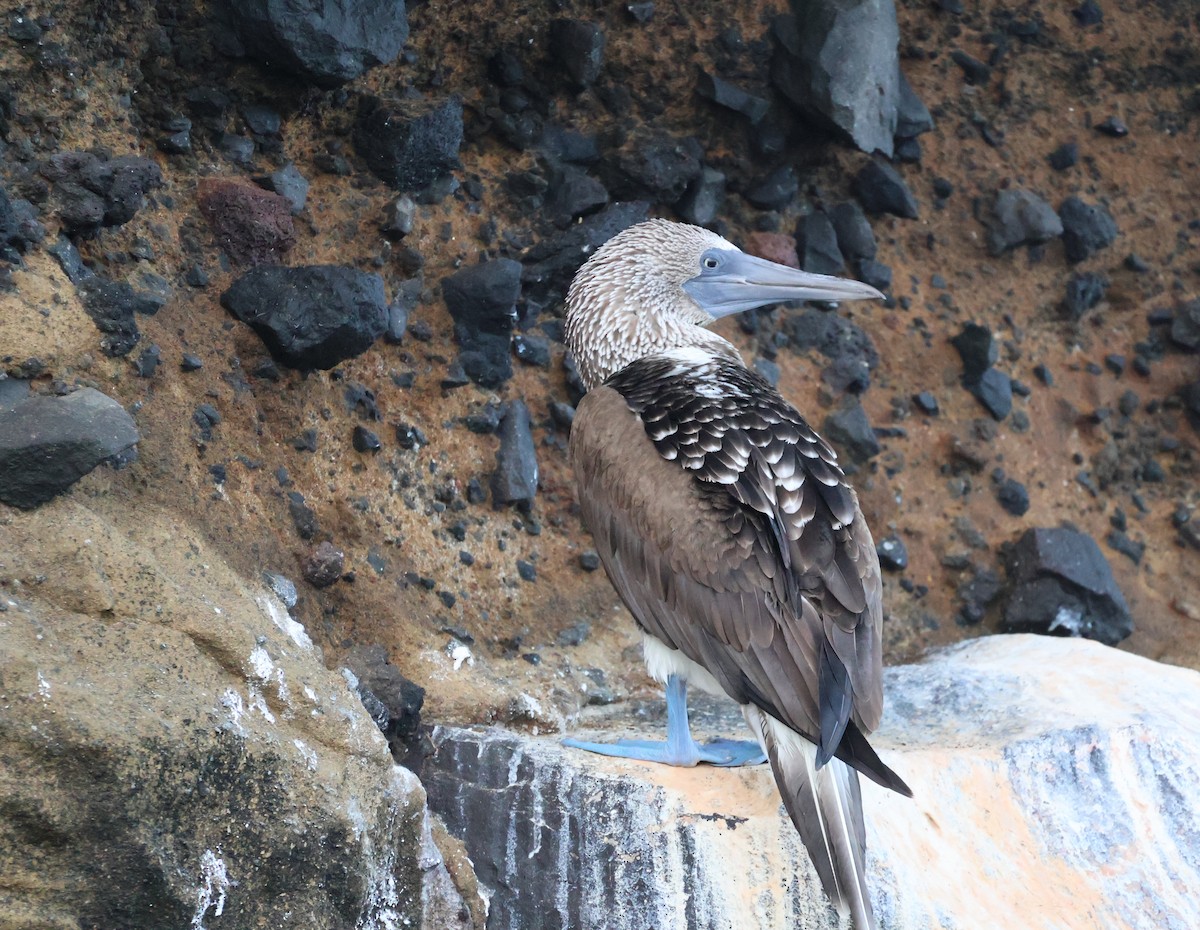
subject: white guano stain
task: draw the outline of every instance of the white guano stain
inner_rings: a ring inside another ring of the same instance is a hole
[[[227,889],[236,883],[230,880],[225,863],[221,857],[221,852],[219,848],[215,851],[207,848],[201,858],[201,883],[197,891],[197,907],[191,922],[192,930],[204,930],[204,918],[211,907],[214,917],[221,917],[225,905]]]

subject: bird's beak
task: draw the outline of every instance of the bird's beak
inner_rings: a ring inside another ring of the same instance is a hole
[[[853,280],[806,272],[733,250],[720,250],[720,267],[705,271],[684,283],[682,288],[714,319],[777,302],[800,300],[817,300],[836,301],[870,299],[884,299],[884,295],[873,287]]]

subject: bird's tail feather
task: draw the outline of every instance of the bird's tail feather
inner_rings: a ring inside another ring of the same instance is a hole
[[[746,706],[743,711],[769,760],[786,809],[808,851],[825,891],[840,914],[852,916],[854,930],[875,930],[876,926],[865,879],[865,833],[858,773],[837,758],[818,768],[816,762],[816,746],[756,707]]]

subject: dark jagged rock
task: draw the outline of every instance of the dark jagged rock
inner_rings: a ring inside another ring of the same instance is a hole
[[[706,226],[712,223],[717,216],[725,199],[726,187],[726,175],[715,169],[705,166],[699,175],[689,185],[683,197],[676,206],[680,216],[687,222],[697,225]]]
[[[551,360],[549,341],[543,337],[530,334],[517,334],[513,340],[513,351],[517,358],[526,364],[544,368],[548,368]]]
[[[1027,489],[1021,482],[1008,478],[999,483],[996,489],[997,500],[1005,511],[1014,516],[1022,516],[1029,510],[1030,501]]]
[[[870,371],[864,358],[848,355],[836,359],[828,366],[822,370],[822,379],[834,392],[841,393],[862,394],[870,387]]]
[[[94,274],[92,270],[84,264],[82,257],[76,247],[66,235],[60,234],[57,240],[46,247],[46,251],[53,255],[71,282],[77,285]]]
[[[1079,159],[1079,149],[1077,143],[1069,142],[1061,145],[1048,156],[1048,162],[1055,171],[1063,171],[1076,165]]]
[[[936,398],[930,391],[923,391],[913,395],[913,401],[921,411],[923,413],[932,416],[938,416],[940,407]]]
[[[8,409],[0,407],[0,501],[24,509],[34,508],[62,493],[82,477],[107,460],[128,460],[127,454],[140,438],[134,421],[118,402],[91,388],[84,388],[64,396],[29,395]]]
[[[870,223],[860,206],[851,200],[835,205],[827,214],[836,234],[838,249],[844,257],[855,262],[874,259],[877,251],[876,241]]]
[[[894,4],[889,0],[792,0],[791,14],[775,18],[773,32],[777,43],[771,66],[772,81],[788,100],[810,118],[826,126],[867,153],[878,151],[891,156],[897,128],[899,91],[898,28]]]
[[[22,199],[11,200],[5,190],[0,186],[0,258],[4,257],[7,247],[14,249],[19,253],[25,252],[30,246],[44,238],[45,230],[37,218],[37,210],[29,201]]]
[[[92,235],[101,227],[122,225],[130,220],[144,206],[146,193],[162,186],[162,174],[157,164],[149,159],[136,156],[126,156],[105,160],[90,152],[62,152],[51,156],[40,168],[41,174],[53,183],[57,211],[64,230],[70,235]]]
[[[387,302],[381,277],[342,266],[325,265],[296,267],[260,266],[241,275],[221,296],[222,306],[257,331],[276,361],[297,369],[331,369],[340,362],[361,354],[385,332],[388,319]]]
[[[418,732],[425,693],[424,689],[404,677],[397,668],[388,661],[386,650],[380,645],[354,646],[345,656],[344,662],[357,679],[357,692],[375,723],[389,740],[395,751],[397,742],[403,745],[409,742]]]
[[[385,206],[381,229],[385,236],[394,240],[401,239],[411,233],[414,227],[416,212],[416,203],[406,194],[392,200]]]
[[[600,212],[585,218],[557,235],[543,239],[529,250],[523,258],[522,280],[527,293],[543,300],[553,294],[564,294],[571,278],[579,266],[581,255],[588,255],[623,229],[645,220],[648,213],[648,204],[641,201],[614,203]]]
[[[811,272],[830,275],[838,275],[843,270],[845,263],[838,245],[838,238],[830,218],[823,212],[813,211],[800,218],[796,230],[797,253],[801,269]]]
[[[928,109],[917,96],[902,69],[899,70],[897,85],[897,120],[895,135],[897,139],[912,139],[933,129],[934,122]]]
[[[442,293],[455,324],[455,337],[461,349],[459,359],[466,374],[475,382],[485,387],[497,387],[512,376],[510,342],[516,319],[515,304],[520,295],[522,266],[512,259],[498,259],[462,269],[442,282]]]
[[[1087,637],[1114,646],[1133,631],[1133,621],[1126,602],[1112,576],[1110,567],[1093,539],[1073,529],[1062,527],[1049,529],[1030,529],[1012,547],[1005,561],[1012,590],[1004,611],[1004,629],[1009,632],[1032,632]]]
[[[1103,12],[1096,0],[1085,0],[1080,6],[1072,10],[1072,15],[1081,27],[1087,27],[1097,25],[1103,22],[1104,16]]]
[[[1003,584],[998,573],[989,567],[977,567],[971,572],[970,576],[959,585],[956,592],[961,602],[960,614],[962,621],[968,625],[979,623],[985,618],[988,608],[997,600],[1003,590]]]
[[[288,202],[292,214],[296,215],[303,211],[310,185],[293,163],[289,163],[282,168],[273,172],[264,179],[263,186],[282,197]]]
[[[352,444],[354,449],[361,453],[372,453],[380,451],[382,445],[377,434],[360,425],[355,425],[352,435]]]
[[[531,504],[537,492],[538,476],[538,465],[528,409],[522,400],[514,399],[507,404],[499,429],[500,444],[497,453],[497,465],[491,479],[491,489],[494,506],[498,509],[511,504],[527,507]]]
[[[1109,547],[1130,559],[1135,565],[1139,565],[1144,554],[1146,546],[1144,543],[1133,540],[1124,532],[1113,529],[1106,537],[1106,542]]]
[[[550,53],[573,83],[580,88],[585,88],[595,83],[603,68],[604,62],[605,36],[599,25],[592,21],[572,19],[558,19],[551,23],[549,31]]]
[[[203,179],[198,186],[197,199],[199,207],[209,224],[219,245],[235,263],[250,266],[279,261],[295,244],[297,237],[292,215],[292,205],[283,197],[253,185],[217,179]]]
[[[977,381],[963,384],[980,402],[997,421],[1003,420],[1011,412],[1013,401],[1012,381],[1008,375],[990,367]]]
[[[1186,349],[1193,351],[1200,351],[1200,297],[1182,304],[1175,314],[1171,322],[1170,337],[1173,342]]]
[[[213,6],[213,14],[233,31],[225,37],[226,50],[247,55],[265,67],[299,77],[323,87],[331,88],[357,78],[369,68],[390,62],[399,55],[408,37],[409,30],[404,0],[340,0],[336,3],[297,4],[284,0],[218,0]],[[236,36],[236,45],[228,42]]]
[[[916,219],[918,215],[918,207],[915,199],[900,174],[892,166],[872,158],[856,175],[852,184],[853,191],[866,212],[872,214],[892,214],[903,218]]]
[[[649,130],[637,133],[617,154],[615,159],[598,167],[609,190],[622,199],[643,198],[666,204],[675,204],[680,200],[688,187],[701,173],[703,152],[698,141],[691,137],[680,138],[660,130]]]
[[[958,352],[963,364],[963,379],[965,383],[974,383],[979,381],[987,370],[991,368],[999,358],[999,348],[990,330],[986,327],[973,323],[967,323],[959,334],[950,340]]]
[[[876,547],[877,554],[882,568],[888,571],[903,571],[908,567],[909,561],[907,549],[903,541],[899,536],[892,534],[881,540]]]
[[[982,86],[986,86],[990,81],[992,70],[989,65],[960,50],[956,49],[951,52],[951,59],[960,67],[968,84]]]
[[[879,365],[879,355],[869,335],[854,323],[837,314],[810,308],[788,320],[787,330],[791,347],[798,352],[815,348],[832,361],[844,358],[861,358],[872,371]]]
[[[1048,203],[1033,193],[1023,190],[1009,189],[998,192],[985,222],[988,250],[991,255],[998,256],[1022,244],[1038,244],[1063,234],[1063,224],[1058,215]]]
[[[201,438],[206,442],[211,441],[213,436],[213,429],[222,422],[222,418],[218,410],[209,403],[198,404],[193,412],[192,421],[198,428]]]
[[[1068,319],[1079,320],[1085,312],[1093,308],[1104,298],[1109,282],[1104,275],[1094,272],[1074,273],[1067,283],[1064,306]]]
[[[242,107],[241,112],[247,127],[254,134],[260,136],[269,136],[278,135],[282,126],[282,118],[278,111],[263,104],[250,104]]]
[[[744,193],[745,198],[754,206],[763,210],[782,210],[792,202],[799,190],[800,184],[794,168],[790,165],[785,165],[776,169],[765,177],[753,184]]]
[[[1062,235],[1068,261],[1074,264],[1082,261],[1094,252],[1111,244],[1118,234],[1117,226],[1111,215],[1103,205],[1091,205],[1072,195],[1063,202],[1058,212],[1063,230]]]
[[[439,101],[427,102],[371,100],[360,111],[353,133],[355,148],[374,174],[397,190],[413,192],[426,188],[458,165],[458,155],[463,137],[463,111],[461,98],[452,96]]]
[[[752,95],[728,81],[703,71],[698,78],[697,89],[700,95],[718,105],[746,117],[752,125],[757,125],[768,112],[770,104],[766,99]]]
[[[153,378],[161,359],[161,350],[157,344],[152,344],[141,352],[134,364],[134,369],[137,376],[143,378]]]
[[[253,163],[254,147],[253,140],[241,135],[229,133],[223,133],[218,143],[218,148],[223,156],[234,164],[243,167],[248,167]]]
[[[844,453],[853,462],[861,464],[880,453],[881,447],[864,410],[856,397],[825,418],[822,434],[839,453]]]
[[[180,370],[186,373],[194,372],[203,368],[203,361],[200,357],[190,353],[183,353],[180,364]]]
[[[577,167],[568,165],[557,172],[551,182],[546,208],[552,222],[561,229],[566,227],[578,217],[592,213],[607,205],[609,201],[608,191],[601,182]]]
[[[1115,138],[1123,138],[1129,134],[1129,128],[1121,119],[1115,116],[1109,116],[1095,127],[1096,131],[1102,134]]]
[[[140,334],[135,319],[135,314],[152,315],[163,305],[153,295],[137,292],[127,283],[113,281],[97,274],[83,280],[78,286],[84,309],[102,333],[101,350],[109,357],[123,357],[140,341]]]
[[[321,542],[310,552],[301,565],[302,576],[315,588],[325,588],[335,583],[343,574],[345,558],[343,553],[326,540]]]
[[[871,259],[864,259],[858,263],[858,277],[862,282],[874,287],[879,290],[886,292],[891,288],[893,277],[892,269],[886,265]]]

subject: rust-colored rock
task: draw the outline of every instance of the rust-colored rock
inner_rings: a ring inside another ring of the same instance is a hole
[[[794,268],[800,268],[795,239],[788,235],[780,233],[760,232],[753,232],[746,235],[744,242],[744,251],[758,257]]]
[[[235,263],[249,266],[278,261],[296,244],[296,233],[289,202],[283,197],[251,185],[223,179],[206,179],[199,182],[197,194],[198,203],[220,246]]]

